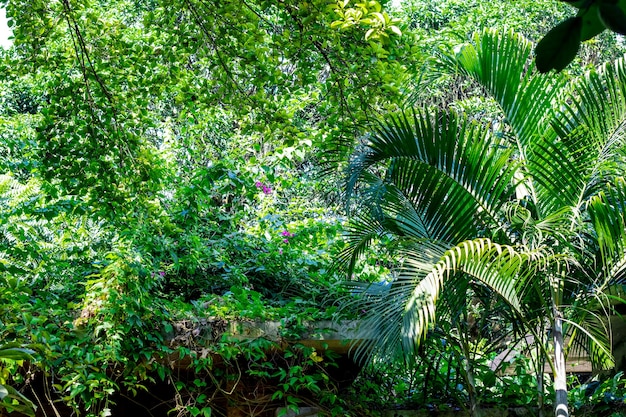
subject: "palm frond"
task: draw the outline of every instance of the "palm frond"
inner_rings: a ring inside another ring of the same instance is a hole
[[[429,235],[439,239],[457,241],[475,237],[477,223],[484,221],[495,224],[500,221],[500,208],[513,191],[512,184],[517,165],[511,161],[511,151],[500,146],[497,138],[487,138],[489,131],[454,114],[439,112],[431,115],[419,110],[414,110],[411,118],[405,113],[390,118],[383,124],[365,147],[352,158],[347,186],[348,196],[354,196],[360,183],[374,170],[384,171],[380,183],[387,189],[395,188],[391,194],[380,194],[381,202],[369,207],[385,207],[392,217],[400,218],[410,204],[423,217]]]
[[[339,253],[335,261],[335,268],[346,269],[348,276],[351,276],[356,262],[365,252],[371,245],[374,240],[387,233],[382,224],[374,218],[369,216],[354,218],[346,228],[344,234],[344,238],[347,244],[346,248]]]
[[[574,319],[564,318],[563,321],[567,324],[568,344],[565,351],[572,352],[585,352],[589,355],[589,359],[596,368],[604,370],[611,369],[615,364],[614,358],[611,351],[611,332],[608,326],[608,318],[591,311],[585,311],[584,315]]]
[[[623,257],[626,252],[626,181],[622,178],[617,178],[606,190],[591,198],[587,205],[587,210],[599,250],[600,275],[609,280],[614,280],[624,267]]]
[[[375,357],[381,357],[389,359],[399,358],[411,361],[422,338],[421,334],[417,339],[412,330],[416,329],[413,324],[414,319],[422,320],[423,329],[427,332],[435,313],[434,304],[438,298],[440,283],[436,282],[438,277],[431,274],[433,267],[443,254],[447,248],[431,241],[415,243],[412,251],[405,252],[402,265],[398,269],[397,277],[393,282],[387,293],[376,302],[366,304],[367,311],[359,328],[361,343],[355,348],[355,359],[365,361],[370,360]],[[407,309],[407,305],[416,306],[410,302],[416,302],[419,297],[422,308]]]
[[[591,71],[575,83],[568,95],[563,97],[559,108],[552,119],[551,124],[554,134],[544,136],[533,145],[534,158],[529,169],[542,188],[541,199],[547,210],[553,210],[561,206],[582,207],[590,197],[596,194],[616,177],[622,175],[626,152],[626,64],[623,58],[611,65],[607,65],[598,71]]]
[[[370,311],[361,328],[363,343],[357,347],[357,357],[361,359],[371,358],[373,354],[385,357],[396,357],[400,355],[409,360],[432,329],[437,319],[437,303],[445,286],[450,284],[460,274],[468,275],[491,290],[508,305],[518,318],[524,316],[522,301],[517,291],[524,286],[520,281],[529,280],[534,271],[531,265],[544,255],[533,252],[526,253],[516,251],[513,247],[499,245],[487,239],[474,239],[449,248],[431,242],[420,245],[418,250],[403,250],[403,261],[398,274],[389,291],[379,304],[369,305]],[[457,300],[443,305],[455,305],[466,302],[466,293],[457,286],[446,292],[446,296]]]
[[[442,69],[449,71],[458,71],[474,80],[498,103],[514,133],[511,137],[516,143],[516,147],[521,159],[527,159],[526,151],[534,138],[542,134],[546,123],[546,118],[551,112],[553,104],[565,85],[564,77],[556,75],[539,75],[530,70],[532,46],[530,42],[512,31],[504,32],[491,29],[487,29],[474,35],[474,44],[467,44],[458,49],[456,55],[442,55]]]

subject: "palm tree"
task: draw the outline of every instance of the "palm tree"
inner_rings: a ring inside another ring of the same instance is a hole
[[[340,259],[350,272],[365,250],[383,236],[395,244],[397,258],[396,275],[388,292],[369,308],[370,313],[362,327],[366,341],[358,352],[370,358],[399,354],[411,358],[438,318],[449,317],[468,300],[463,289],[472,286],[484,288],[507,304],[507,310],[539,345],[540,355],[553,368],[556,416],[568,416],[565,357],[573,349],[584,349],[599,368],[613,367],[608,316],[614,294],[610,291],[623,280],[626,267],[626,182],[622,176],[626,148],[624,129],[626,118],[626,64],[621,60],[572,82],[564,75],[540,75],[531,70],[531,44],[516,34],[486,31],[452,55],[443,56],[440,67],[473,80],[498,107],[503,128],[494,131],[494,126],[451,111],[420,109],[389,116],[351,158],[346,190],[349,201],[359,201],[347,235],[349,244]],[[470,407],[476,411],[470,387]]]

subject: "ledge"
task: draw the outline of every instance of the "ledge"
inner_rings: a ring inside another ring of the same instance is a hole
[[[224,333],[236,340],[242,340],[262,338],[281,344],[297,343],[320,350],[331,350],[340,354],[346,354],[350,349],[361,341],[358,336],[358,320],[337,323],[330,321],[323,321],[306,323],[302,326],[306,329],[298,338],[289,336],[289,328],[285,328],[281,322],[271,321],[262,322],[242,321],[231,322]]]
[[[294,329],[277,321],[254,321],[238,320],[228,322],[220,318],[209,318],[195,321],[185,320],[173,323],[173,331],[165,336],[171,348],[185,347],[196,353],[200,357],[212,356],[216,364],[221,362],[221,358],[211,352],[211,346],[221,342],[225,336],[229,340],[242,341],[263,338],[272,342],[276,343],[278,349],[285,349],[288,345],[299,344],[321,351],[330,350],[341,355],[347,355],[352,348],[362,342],[358,337],[358,321],[344,321],[340,323],[329,321],[311,322],[298,326],[297,333],[302,336],[296,337]],[[192,357],[182,357],[179,351],[175,351],[164,358],[168,365],[174,368],[187,368],[192,362]]]

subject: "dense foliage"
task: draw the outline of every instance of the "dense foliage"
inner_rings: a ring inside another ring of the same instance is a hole
[[[364,326],[370,339],[361,345],[388,358],[399,352],[413,359],[421,342],[432,330],[432,321],[455,335],[463,356],[470,358],[472,347],[470,318],[477,307],[484,309],[483,316],[496,307],[500,318],[513,323],[509,337],[517,332],[527,346],[537,349],[537,379],[542,378],[546,360],[554,373],[557,410],[567,415],[565,355],[584,349],[598,369],[609,369],[614,365],[610,344],[611,334],[606,325],[624,279],[624,199],[623,158],[625,146],[622,131],[626,108],[624,60],[619,60],[568,84],[562,75],[545,76],[525,71],[530,57],[531,46],[517,35],[485,31],[454,54],[442,55],[441,68],[463,74],[480,84],[499,106],[501,117],[497,125],[467,119],[465,115],[441,111],[415,110],[390,117],[352,158],[347,188],[350,196],[358,195],[364,203],[348,229],[349,246],[342,256],[350,269],[364,249],[382,234],[395,243],[400,263],[397,276],[383,298],[375,304]],[[469,392],[470,408],[474,409],[477,395],[471,363],[463,369],[463,378]],[[467,296],[472,289],[479,295]]]
[[[354,151],[367,153],[385,116],[419,104],[426,114],[466,113],[467,121],[490,129],[488,147],[512,137],[511,114],[502,115],[502,104],[490,97],[477,68],[469,66],[469,45],[478,42],[473,32],[483,27],[516,31],[534,42],[571,12],[571,6],[553,0],[508,2],[410,0],[395,9],[389,1],[141,0],[4,0],[13,34],[13,46],[0,52],[0,358],[0,408],[33,415],[33,408],[95,416],[120,412],[116,405],[137,406],[136,413],[188,415],[273,415],[278,407],[316,406],[333,415],[375,415],[384,407],[463,407],[480,401],[495,406],[534,405],[548,387],[527,356],[517,358],[515,374],[496,373],[488,365],[522,329],[495,293],[469,284],[464,300],[443,300],[454,314],[414,334],[416,354],[406,363],[379,350],[352,386],[337,381],[354,379],[358,366],[327,349],[298,343],[315,322],[351,320],[375,312],[375,298],[391,301],[389,283],[402,276],[394,234],[377,233],[368,249],[359,245],[349,269],[352,284],[346,286],[341,263],[354,251],[354,221],[347,223],[348,213],[377,207],[376,196],[355,184],[345,195],[345,168],[354,170]],[[623,54],[619,40],[606,31],[585,45],[574,66],[558,76],[561,84]],[[233,339],[230,323],[263,320],[280,322],[277,338]],[[500,156],[501,190],[510,190],[517,153]],[[619,377],[603,384],[597,393],[624,394]],[[482,215],[480,224],[466,223],[484,237],[490,233]],[[597,250],[619,253],[621,246],[597,241]],[[581,391],[573,391],[573,405],[586,408]],[[508,212],[510,222],[524,222],[518,209]],[[457,215],[432,202],[440,217]],[[377,167],[366,180],[377,179],[387,168]],[[511,84],[522,76],[512,71],[503,77]],[[530,43],[523,41],[518,56],[530,53]],[[525,60],[518,69],[534,74]],[[513,235],[522,240],[526,231],[515,229]]]

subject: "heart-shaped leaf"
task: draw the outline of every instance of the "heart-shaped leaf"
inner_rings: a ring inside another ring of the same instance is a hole
[[[622,35],[626,35],[626,14],[622,8],[617,3],[613,4],[609,2],[601,2],[599,5],[599,17],[602,22],[610,30]]]
[[[582,19],[579,15],[568,19],[564,21],[549,31],[537,45],[535,50],[536,56],[536,65],[539,72],[545,73],[553,69],[560,71],[566,67],[575,57],[580,46],[581,40]]]

